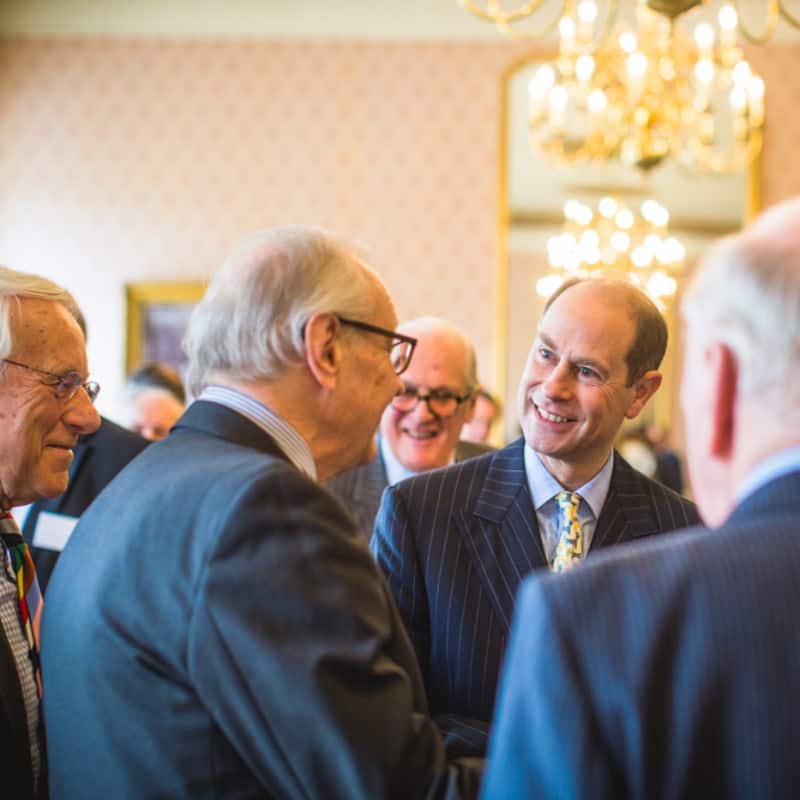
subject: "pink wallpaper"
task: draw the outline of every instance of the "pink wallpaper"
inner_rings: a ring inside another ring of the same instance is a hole
[[[0,39],[0,262],[52,275],[71,287],[105,334],[93,357],[105,372],[122,370],[122,285],[127,281],[207,277],[237,239],[251,230],[284,222],[318,222],[365,243],[395,297],[401,318],[429,312],[449,316],[475,337],[483,376],[493,376],[493,293],[498,105],[501,72],[521,51],[507,42],[217,41],[17,38]],[[793,156],[800,133],[800,46],[753,51],[753,61],[767,79],[768,127],[763,168],[763,199],[767,204],[800,190],[800,161]]]

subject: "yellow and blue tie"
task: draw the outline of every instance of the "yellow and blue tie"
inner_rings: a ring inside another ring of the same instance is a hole
[[[581,498],[577,493],[562,491],[555,496],[558,510],[558,541],[551,568],[553,573],[561,573],[574,566],[582,560],[585,555],[583,531],[578,516],[578,511]]]

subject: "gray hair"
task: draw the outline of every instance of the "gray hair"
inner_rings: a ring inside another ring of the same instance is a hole
[[[57,284],[41,276],[14,270],[0,266],[0,358],[7,358],[12,351],[14,343],[11,327],[11,315],[12,303],[19,311],[19,301],[24,298],[38,299],[56,302],[63,306],[80,326],[83,319],[76,302],[69,292]]]
[[[800,364],[800,206],[796,206],[794,214],[785,216],[779,226],[777,214],[771,213],[768,227],[755,225],[750,231],[724,239],[710,251],[685,293],[681,312],[692,335],[710,335],[728,345],[739,361],[739,389],[746,395],[767,389],[774,390],[788,409],[796,409],[800,400],[800,382],[797,371]]]
[[[365,322],[374,309],[379,279],[360,258],[353,247],[320,228],[296,225],[281,227],[258,233],[246,241],[216,272],[204,297],[192,314],[184,345],[189,358],[187,381],[191,392],[196,395],[220,373],[247,380],[274,379],[290,367],[302,363],[304,356],[304,328],[315,313],[331,312]]]

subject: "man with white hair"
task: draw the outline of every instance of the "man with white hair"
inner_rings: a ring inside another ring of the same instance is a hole
[[[43,625],[46,710],[51,781],[61,798],[181,797],[397,798],[475,794],[478,773],[474,765],[447,761],[442,740],[429,716],[417,664],[388,590],[347,512],[316,482],[365,459],[382,409],[402,386],[398,376],[408,365],[416,340],[393,331],[397,321],[391,299],[379,279],[349,247],[317,228],[289,226],[257,235],[220,267],[192,317],[187,338],[190,389],[197,397],[166,439],[153,444],[110,484],[80,521],[50,583]]]
[[[687,345],[681,392],[690,476],[702,517],[711,530],[697,529],[650,544],[619,550],[560,580],[530,580],[520,594],[496,717],[486,789],[487,798],[558,796],[575,798],[712,796],[729,798],[794,797],[800,780],[797,742],[800,735],[800,678],[796,610],[800,600],[800,205],[796,200],[769,213],[745,233],[724,241],[708,255],[686,293],[683,305]]]
[[[45,753],[40,717],[39,626],[42,602],[31,557],[10,511],[12,507],[26,505],[38,499],[58,496],[66,489],[74,449],[81,434],[90,434],[101,424],[92,402],[100,387],[87,379],[85,340],[77,321],[79,313],[71,295],[55,283],[37,276],[0,268],[0,416],[4,422],[0,428],[0,607],[0,745],[3,768],[0,786],[3,797],[30,798],[47,796]]]
[[[485,453],[492,448],[478,444],[460,441],[461,429],[473,416],[477,383],[476,357],[471,342],[458,327],[446,320],[435,317],[422,317],[403,322],[397,330],[417,339],[413,361],[403,376],[403,390],[393,398],[382,415],[375,456],[371,461],[334,477],[326,484],[352,513],[367,540],[371,537],[383,490],[388,486],[417,474]]]

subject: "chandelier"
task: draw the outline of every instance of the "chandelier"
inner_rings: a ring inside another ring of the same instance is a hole
[[[481,3],[471,0],[458,0],[460,5],[478,17],[497,26],[500,31],[515,38],[538,39],[551,34],[562,17],[569,16],[574,17],[575,0],[533,0],[504,2],[500,0],[485,0]],[[773,34],[780,18],[794,28],[800,28],[800,19],[789,11],[787,0],[730,0],[730,4],[736,12],[746,5],[758,12],[747,17],[757,16],[761,18],[761,31],[757,32],[741,18],[737,20],[736,30],[746,39],[755,44],[764,44]],[[710,6],[715,0],[641,0],[651,9],[670,18],[676,18],[693,7],[701,5]],[[606,29],[613,25],[619,13],[619,0],[607,0]],[[595,0],[579,3],[587,9],[583,15],[584,20],[589,16],[597,17],[598,5]],[[532,19],[539,21],[539,27],[533,30],[520,28],[520,24]],[[590,6],[595,6],[595,12],[590,11]]]
[[[531,145],[545,157],[566,163],[613,160],[648,170],[670,156],[692,169],[726,172],[743,170],[760,151],[764,118],[764,83],[746,60],[736,40],[741,21],[734,4],[716,5],[717,15],[701,17],[690,33],[678,24],[678,17],[701,0],[637,0],[634,20],[622,19],[615,1],[610,0],[603,15],[596,0],[563,0],[561,17],[557,19],[559,47],[557,59],[540,67],[529,85],[529,120]],[[542,2],[530,2],[511,12],[499,12],[497,0],[488,4],[485,15],[509,26],[521,13],[532,14]],[[697,12],[712,8],[707,1]]]
[[[561,233],[548,239],[547,250],[550,272],[536,282],[536,291],[540,296],[549,297],[566,280],[573,277],[588,277],[595,274],[612,275],[625,278],[645,291],[661,310],[677,288],[677,277],[684,265],[685,249],[681,242],[668,232],[669,212],[653,199],[645,200],[637,211],[611,196],[600,199],[595,209],[574,199],[566,202],[564,209],[565,220]]]

